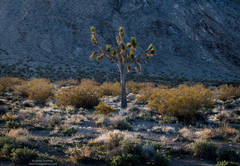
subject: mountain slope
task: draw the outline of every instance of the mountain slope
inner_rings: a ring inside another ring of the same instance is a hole
[[[106,44],[114,44],[114,39],[119,26],[124,26],[128,37],[135,35],[141,46],[145,47],[152,42],[157,48],[157,55],[152,59],[152,63],[144,67],[144,75],[160,77],[197,79],[214,80],[221,80],[225,81],[230,80],[240,81],[240,2],[236,0],[229,1],[225,0],[115,0],[109,1],[99,0],[6,0],[0,0],[0,64],[2,64],[1,75],[17,75],[22,74],[26,76],[37,76],[39,75],[57,78],[82,76],[81,73],[103,77],[108,77],[105,75],[114,75],[116,70],[107,71],[115,67],[108,63],[100,64],[89,61],[88,57],[93,50],[90,41],[90,36],[89,27],[92,25],[96,26],[97,32],[102,42]]]

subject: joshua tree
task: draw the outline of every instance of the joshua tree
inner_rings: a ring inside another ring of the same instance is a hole
[[[126,93],[126,76],[128,71],[129,73],[133,67],[135,69],[137,73],[140,73],[142,69],[142,64],[148,61],[148,59],[152,57],[155,53],[155,49],[153,45],[151,43],[149,46],[142,54],[136,55],[136,50],[138,46],[138,44],[135,37],[131,37],[131,41],[127,43],[125,43],[124,38],[124,32],[123,27],[119,27],[119,33],[116,38],[117,47],[115,47],[115,48],[110,45],[106,45],[105,49],[102,47],[97,38],[95,30],[95,27],[92,26],[90,29],[91,31],[91,40],[93,44],[97,49],[97,51],[93,52],[90,57],[91,61],[92,60],[96,58],[97,61],[100,61],[106,59],[110,61],[111,63],[115,63],[116,64],[118,68],[120,73],[121,89],[121,108],[126,108],[127,106]]]

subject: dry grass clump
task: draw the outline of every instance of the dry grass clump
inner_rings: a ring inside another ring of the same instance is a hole
[[[236,129],[226,125],[225,126],[214,129],[213,128],[209,134],[208,132],[208,138],[222,140],[228,140],[232,137],[233,137],[239,134],[239,131]]]
[[[83,146],[85,147],[77,148],[78,147],[73,148],[69,148],[65,153],[69,155],[70,157],[70,161],[76,164],[83,162],[87,162],[86,163],[90,162],[94,160],[99,160],[98,153],[97,149],[95,147]]]
[[[106,114],[112,113],[115,109],[103,102],[99,103],[96,107],[93,107],[99,112],[97,113],[108,115]]]
[[[6,89],[10,89],[13,90],[16,85],[20,85],[23,81],[24,83],[24,81],[16,77],[4,77],[0,78],[0,90],[2,86],[2,90]],[[0,91],[1,93],[1,89]]]
[[[118,82],[104,82],[100,87],[101,94],[104,96],[116,96],[121,94],[121,92],[120,83]]]
[[[187,120],[191,119],[196,115],[197,111],[204,107],[208,107],[212,104],[213,96],[211,91],[203,86],[202,84],[199,84],[191,86],[185,85],[181,85],[177,88],[165,89],[159,88],[154,90],[154,91],[150,97],[150,101],[148,105],[151,109],[158,110],[159,113],[165,115],[169,115],[178,117],[179,120]]]
[[[31,136],[27,129],[19,128],[17,129],[12,129],[7,133],[7,137],[8,136],[15,139],[20,142],[27,143],[28,143]]]
[[[2,120],[8,121],[11,120],[15,120],[19,117],[15,114],[9,113],[5,113],[7,114],[2,115]]]
[[[228,84],[224,85],[220,86],[221,87],[217,90],[216,91],[218,98],[219,99],[224,101],[227,100],[234,98],[234,97],[239,98],[240,96],[240,87],[235,87],[231,85],[226,85]]]
[[[57,103],[58,106],[64,106],[62,107],[70,106],[88,108],[92,108],[97,105],[99,104],[99,100],[100,96],[99,87],[91,82],[89,83],[86,82],[88,81],[84,81],[78,86],[71,86],[66,88],[62,88],[58,91],[56,95]]]
[[[154,87],[154,84],[149,82],[140,82],[128,81],[126,84],[127,89],[129,93],[133,93],[136,94],[140,92],[140,90],[145,89],[150,89]]]
[[[16,85],[15,90],[21,94],[21,95],[26,96],[30,99],[34,100],[37,102],[44,103],[52,94],[54,89],[54,85],[50,82],[50,80],[42,78],[38,78],[30,81],[26,81],[21,83],[22,84],[17,86]]]

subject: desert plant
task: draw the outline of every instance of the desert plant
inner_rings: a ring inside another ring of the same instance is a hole
[[[12,151],[13,151],[18,148],[20,148],[23,146],[14,140],[14,139],[6,137],[0,137],[0,159],[9,160],[11,160],[11,155]]]
[[[20,85],[23,81],[24,83],[24,81],[16,77],[3,77],[1,78],[0,79],[0,84],[3,90],[4,89],[9,89],[13,90],[16,85]]]
[[[232,99],[234,97],[238,97],[236,98],[240,97],[240,87],[235,87],[231,85],[226,85],[228,84],[224,85],[220,86],[220,87],[217,91],[218,100],[219,99],[224,101],[227,100]]]
[[[239,166],[239,164],[233,162],[225,161],[220,161],[218,162],[217,162],[216,166]]]
[[[19,163],[24,164],[31,162],[32,160],[37,158],[39,155],[39,153],[34,150],[29,149],[25,147],[23,148],[19,148],[13,151],[11,155],[12,156],[11,160],[15,163]]]
[[[140,92],[141,90],[146,89],[150,89],[154,87],[154,84],[149,82],[140,82],[128,81],[126,84],[126,85],[128,92],[136,94]]]
[[[225,148],[221,150],[219,151],[221,152],[219,152],[217,160],[220,161],[228,161],[235,162],[240,161],[240,154],[239,154],[234,150],[229,148]]]
[[[101,154],[100,156],[97,150],[97,148],[88,146],[86,145],[82,146],[84,147],[79,148],[75,147],[76,148],[69,148],[66,152],[70,157],[70,161],[76,164],[83,163],[88,163],[89,165],[89,162],[94,161],[100,160],[102,159]]]
[[[65,88],[63,88],[58,91],[56,95],[57,103],[58,106],[65,106],[63,107],[70,106],[87,108],[92,108],[97,105],[99,104],[100,100],[99,101],[100,96],[99,93],[99,89],[98,87],[94,85],[89,84],[87,85],[72,86]]]
[[[233,137],[239,134],[239,131],[238,130],[227,125],[225,125],[223,126],[218,128],[212,129],[210,133],[209,132],[208,137],[212,139],[225,140],[229,140],[229,138]]]
[[[104,82],[100,87],[101,94],[104,96],[116,96],[121,94],[120,83],[118,82],[113,82],[115,83],[111,82]]]
[[[22,125],[18,122],[13,120],[10,120],[6,122],[6,127],[12,129],[14,129],[19,127]]]
[[[18,116],[15,114],[9,113],[5,113],[7,114],[2,115],[2,120],[8,121],[11,120],[16,120]]]
[[[76,129],[72,127],[73,128],[66,128],[61,131],[61,135],[66,136],[71,136],[76,133],[77,133],[77,129]]]
[[[132,129],[131,124],[126,120],[127,119],[122,117],[122,116],[114,116],[114,117],[110,119],[110,124],[112,124],[108,126],[111,128],[122,130],[130,130]]]
[[[28,143],[30,139],[31,136],[27,129],[19,128],[17,129],[11,129],[7,134],[8,137],[13,138],[17,141],[20,142],[24,143]]]
[[[193,118],[197,116],[197,111],[198,111],[204,107],[208,107],[213,104],[213,97],[211,91],[200,84],[198,84],[193,86],[181,85],[177,88],[165,89],[161,88],[153,90],[155,91],[151,94],[149,103],[148,105],[151,109],[158,110],[159,113],[163,115],[168,115],[175,116],[180,120],[184,121],[188,121]]]
[[[152,44],[141,54],[138,56],[136,56],[136,51],[138,44],[135,37],[131,37],[131,42],[125,44],[124,37],[124,32],[123,27],[120,27],[118,37],[117,35],[116,40],[118,47],[114,48],[113,49],[111,45],[106,45],[106,49],[102,48],[96,36],[95,27],[91,27],[91,40],[93,44],[99,50],[94,52],[90,55],[90,59],[95,59],[95,56],[97,61],[100,61],[104,59],[104,58],[117,65],[118,68],[120,73],[121,89],[121,107],[126,109],[127,105],[126,92],[126,77],[127,71],[129,72],[131,71],[131,67],[135,67],[136,72],[140,72],[141,70],[141,64],[145,62],[151,57],[155,54],[155,50]]]
[[[15,90],[21,94],[21,95],[26,96],[30,99],[37,101],[35,102],[44,103],[52,94],[54,89],[54,85],[50,82],[50,80],[42,78],[37,78],[39,79],[34,79],[30,81],[26,81],[21,83],[23,84],[16,86],[15,85]]]
[[[115,109],[108,105],[103,102],[99,103],[95,108],[98,112],[98,113],[103,114],[108,114],[114,112]]]
[[[194,153],[194,155],[201,158],[215,160],[217,156],[216,149],[217,151],[217,146],[214,144],[210,142],[196,142],[193,147]]]
[[[4,88],[1,84],[0,86],[0,94],[2,94],[4,90]]]
[[[139,156],[138,155],[130,154],[120,154],[122,155],[117,155],[112,158],[111,161],[110,166],[137,166],[141,164],[141,161]]]

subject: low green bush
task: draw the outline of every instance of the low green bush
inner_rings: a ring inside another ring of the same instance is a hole
[[[239,164],[231,162],[225,161],[220,161],[218,162],[217,162],[216,166],[239,166]]]
[[[20,127],[22,125],[20,123],[12,120],[6,122],[6,126],[7,128],[12,129]]]
[[[217,156],[217,146],[214,144],[210,142],[196,142],[193,147],[194,153],[195,156],[205,159],[215,160]]]
[[[228,148],[224,148],[226,149],[220,150],[217,160],[220,161],[228,161],[235,162],[240,161],[240,156],[235,150]]]
[[[120,154],[122,155],[117,155],[112,158],[110,164],[110,166],[137,166],[141,164],[141,160],[139,156],[138,155],[130,154]]]
[[[37,151],[29,149],[25,147],[23,148],[19,148],[13,151],[11,155],[12,156],[11,160],[15,163],[19,163],[24,164],[28,163],[37,158],[38,158],[39,154]]]
[[[72,127],[73,128],[66,128],[61,131],[61,135],[66,136],[71,136],[76,133],[77,133],[77,129],[76,129]]]

